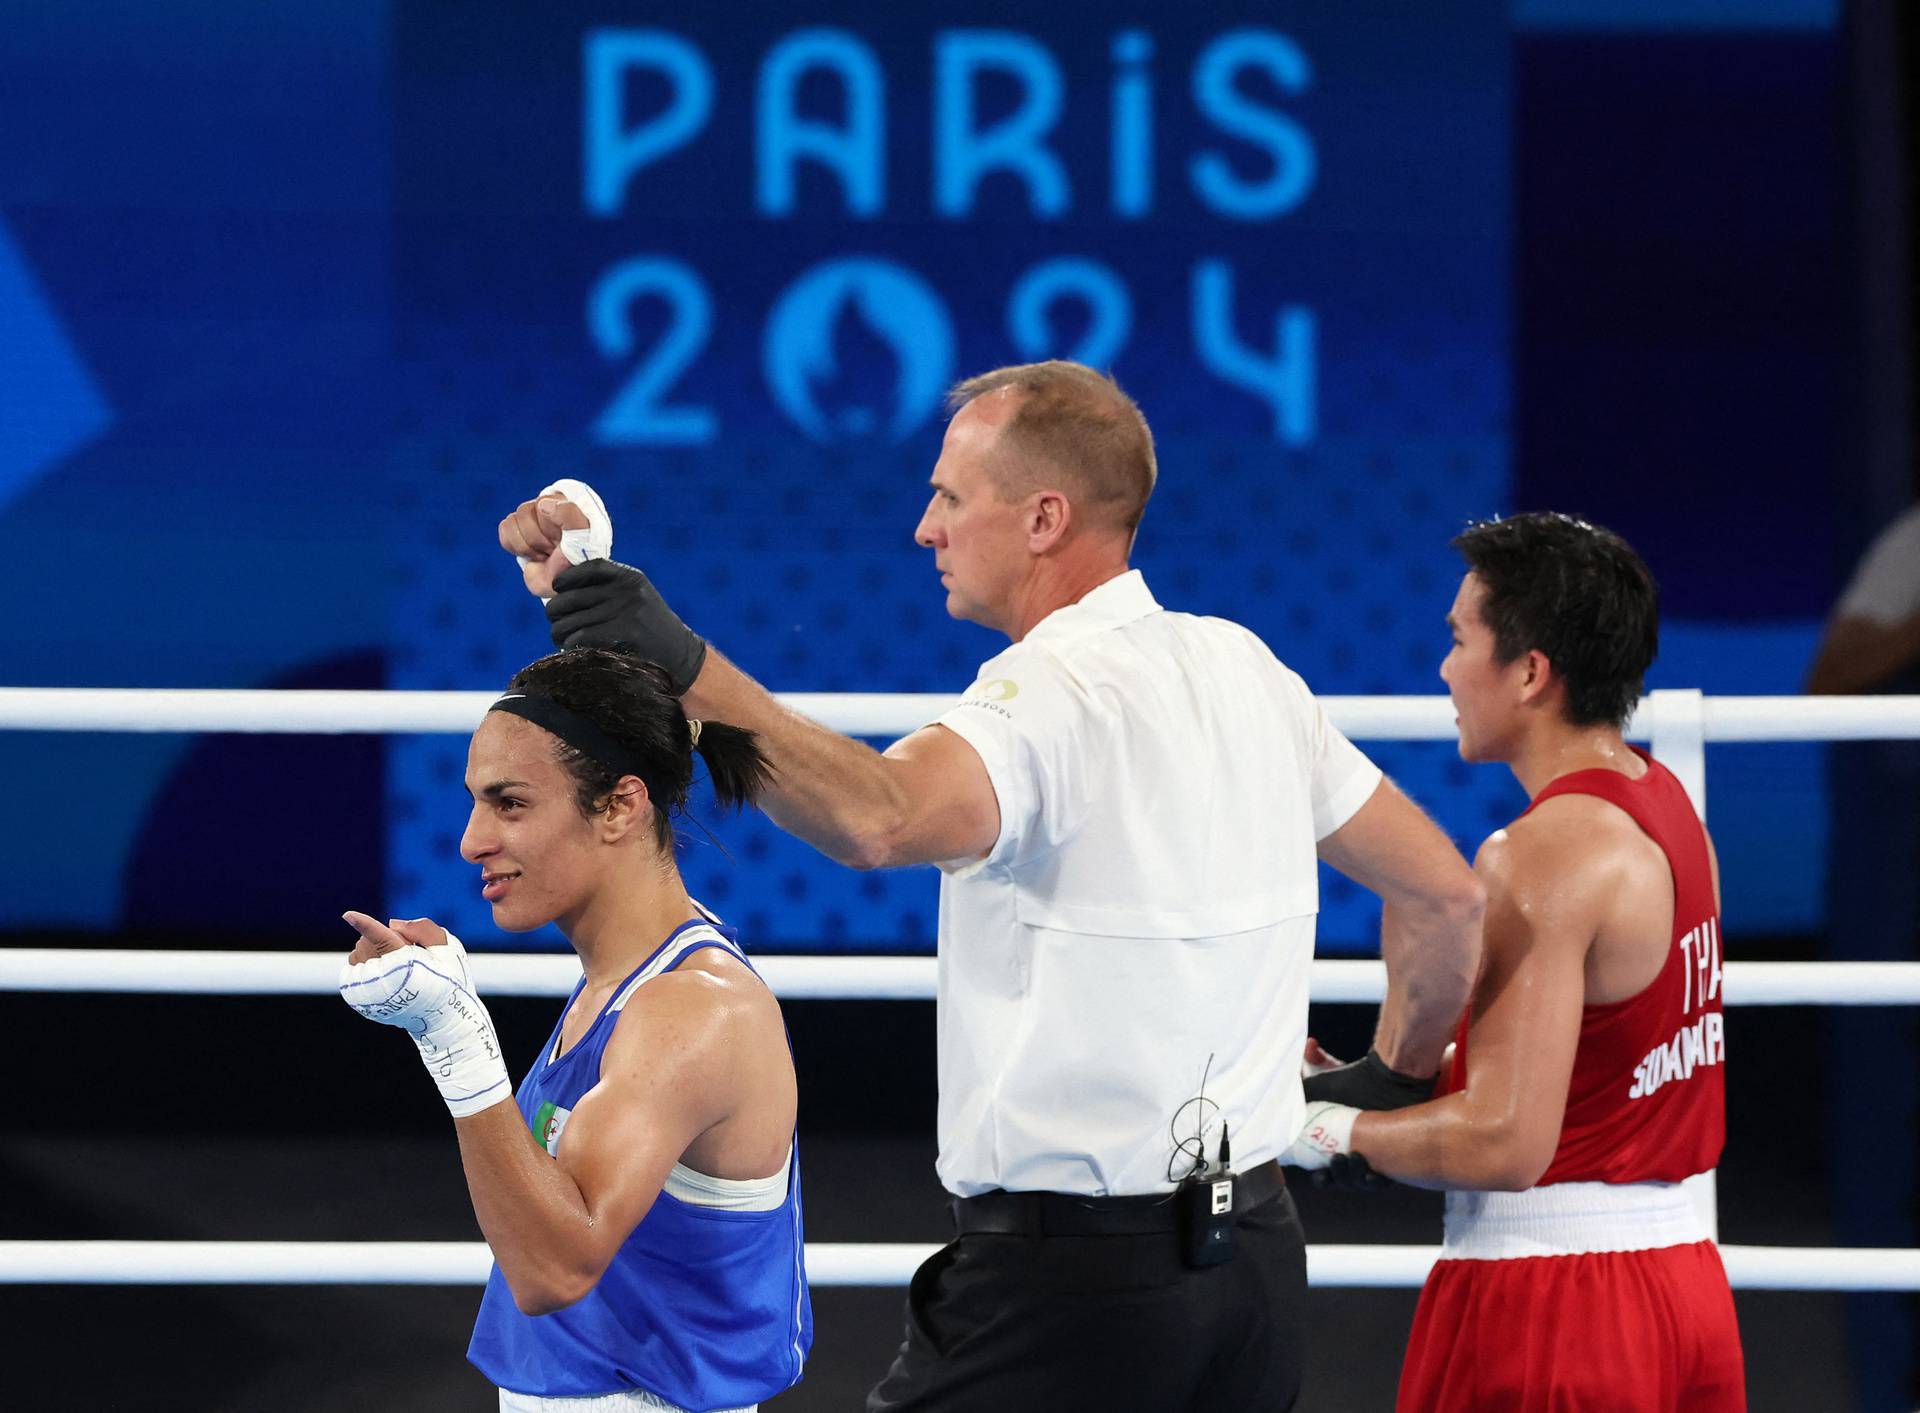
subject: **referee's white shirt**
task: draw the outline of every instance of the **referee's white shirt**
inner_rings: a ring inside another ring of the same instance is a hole
[[[984,858],[943,863],[938,942],[939,1177],[963,1197],[996,1188],[1126,1196],[1167,1190],[1187,1168],[1176,1147],[1204,1124],[1207,1158],[1216,1155],[1222,1119],[1229,1126],[1236,1170],[1277,1157],[1297,1132],[1304,1108],[1299,1078],[1318,897],[1316,842],[1344,824],[1379,786],[1380,771],[1333,727],[1300,678],[1239,624],[1162,610],[1134,570],[1048,616],[1021,641],[987,662],[961,702],[938,720],[978,751],[998,796],[1001,834]]]

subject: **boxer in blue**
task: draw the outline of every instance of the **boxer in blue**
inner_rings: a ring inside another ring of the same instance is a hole
[[[554,921],[579,953],[585,973],[516,1096],[460,942],[428,919],[382,923],[356,911],[344,915],[361,936],[341,974],[341,995],[362,1016],[409,1031],[452,1113],[475,1214],[496,1258],[468,1353],[511,1410],[729,1410],[749,1408],[798,1381],[813,1330],[803,1259],[793,1066],[778,1005],[726,929],[687,895],[675,862],[671,813],[684,804],[698,754],[723,806],[751,802],[769,771],[751,732],[687,719],[658,667],[623,652],[590,647],[550,655],[518,673],[471,739],[466,785],[474,801],[460,851],[477,868],[497,926],[516,933]]]

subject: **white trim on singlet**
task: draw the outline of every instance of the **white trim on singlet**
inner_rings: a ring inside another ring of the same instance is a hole
[[[799,1381],[803,1373],[806,1353],[800,1343],[803,1321],[809,1302],[809,1283],[805,1275],[801,1204],[796,1200],[792,1210],[794,1298],[793,1318],[789,1328],[791,1335],[789,1346],[793,1355],[793,1372],[791,1385]]]
[[[726,1179],[704,1174],[678,1163],[673,1166],[664,1182],[664,1191],[683,1203],[709,1209],[740,1211],[769,1211],[778,1209],[785,1202],[792,1162],[792,1150],[790,1146],[787,1159],[776,1173],[766,1177],[740,1180]]]
[[[1495,1260],[1659,1249],[1710,1240],[1692,1198],[1679,1183],[1651,1182],[1628,1184],[1569,1182],[1515,1192],[1454,1191],[1446,1194],[1442,1260]]]
[[[704,922],[688,926],[676,936],[671,944],[665,947],[625,986],[618,992],[608,1006],[610,1012],[620,1012],[640,986],[671,969],[691,951],[716,944],[745,965],[745,954],[736,944],[730,941],[713,924]]]
[[[778,1209],[785,1201],[793,1157],[790,1145],[786,1161],[776,1173],[762,1178],[738,1180],[719,1178],[676,1163],[665,1180],[662,1190],[685,1204],[709,1209],[743,1211],[766,1211]],[[708,921],[687,927],[615,996],[607,1008],[614,1013],[621,1011],[640,986],[671,969],[693,951],[717,945],[742,962],[746,961],[743,951]],[[696,902],[695,906],[708,920],[712,916]]]

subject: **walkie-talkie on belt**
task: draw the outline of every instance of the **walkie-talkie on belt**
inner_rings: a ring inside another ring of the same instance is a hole
[[[1182,1183],[1176,1196],[1180,1206],[1184,1264],[1190,1268],[1204,1268],[1226,1263],[1234,1257],[1235,1181],[1231,1168],[1228,1128],[1224,1123],[1217,1165],[1195,1172]]]

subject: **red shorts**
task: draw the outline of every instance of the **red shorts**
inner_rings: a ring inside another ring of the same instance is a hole
[[[1683,1413],[1738,1413],[1746,1408],[1743,1361],[1731,1292],[1716,1246],[1703,1242],[1650,1250],[1491,1260],[1442,1260],[1432,1269],[1417,1307],[1396,1405],[1398,1413],[1504,1413],[1643,1413],[1655,1409]]]

